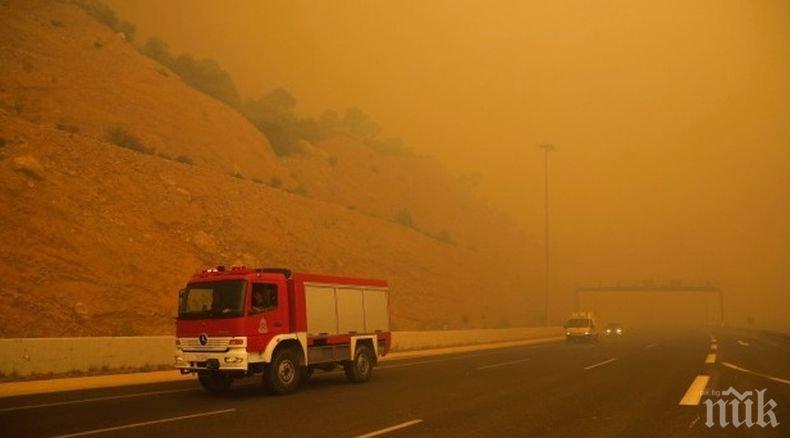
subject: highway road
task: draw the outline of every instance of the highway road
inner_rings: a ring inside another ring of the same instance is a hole
[[[0,435],[5,436],[220,436],[568,436],[789,436],[790,408],[790,342],[786,338],[731,332],[711,333],[700,331],[668,335],[627,333],[621,340],[603,340],[596,344],[566,344],[561,342],[380,363],[372,381],[359,385],[348,384],[343,373],[316,373],[299,393],[282,397],[265,395],[257,379],[239,383],[229,395],[213,396],[202,392],[195,382],[180,382],[0,399]],[[713,394],[734,386],[738,391],[766,389],[765,396],[778,404],[773,410],[780,424],[776,427],[706,427],[705,396],[694,405],[694,383],[700,376],[707,376],[704,387]]]

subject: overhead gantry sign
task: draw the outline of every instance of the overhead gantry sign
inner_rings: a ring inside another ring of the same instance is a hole
[[[666,282],[656,282],[647,280],[637,283],[627,283],[621,282],[607,283],[601,282],[576,285],[574,299],[574,307],[577,311],[580,310],[580,297],[582,293],[611,292],[638,293],[660,293],[683,292],[713,293],[718,294],[720,317],[720,323],[724,324],[724,299],[723,290],[711,281],[696,284],[692,283],[687,283],[680,280],[674,280]]]

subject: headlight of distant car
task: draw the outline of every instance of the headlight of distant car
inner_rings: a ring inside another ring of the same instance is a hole
[[[618,334],[622,334],[622,329],[618,328],[617,331]]]
[[[571,333],[568,331],[566,331],[565,335],[568,336],[570,336]]]
[[[584,334],[584,335],[588,335],[591,333],[589,331],[585,331]]]
[[[607,329],[606,332],[607,334],[611,333],[611,329]]]

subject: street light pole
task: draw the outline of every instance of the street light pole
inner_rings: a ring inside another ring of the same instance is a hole
[[[545,263],[544,306],[544,325],[548,326],[549,322],[549,301],[550,275],[549,222],[549,180],[548,173],[549,153],[555,149],[555,146],[551,144],[544,144],[537,146],[544,150],[545,163],[544,164],[544,184],[545,230],[545,235],[544,239],[545,243]]]

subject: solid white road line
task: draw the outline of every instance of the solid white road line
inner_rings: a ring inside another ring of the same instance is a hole
[[[647,345],[642,349],[647,350],[648,350],[655,347],[658,344],[654,343],[650,343],[652,344]]]
[[[708,364],[712,364],[716,362],[716,354],[714,353],[709,353],[706,358],[705,363]]]
[[[403,423],[382,429],[367,433],[366,434],[357,436],[356,438],[367,438],[384,434],[411,426],[422,422],[424,420],[418,419],[413,420],[409,421]]]
[[[588,370],[589,370],[618,360],[618,358],[613,358],[588,366],[583,369]]]
[[[206,412],[202,413],[180,416],[161,419],[119,426],[99,429],[57,436],[53,438],[61,438],[82,436],[107,432],[120,430],[144,426],[162,423],[182,420],[206,416],[216,415],[225,413],[236,412],[236,408]]]
[[[493,368],[510,365],[520,363],[522,363],[530,360],[530,358],[526,358],[524,359],[516,360],[505,362],[488,365],[479,367],[476,369],[479,370],[488,369]]]
[[[701,398],[710,378],[708,375],[698,375],[691,384],[683,397],[679,403],[680,405],[693,406],[698,405]]]
[[[737,341],[739,345],[744,346],[749,346],[750,344],[748,342],[740,340]]]
[[[42,408],[66,405],[85,403],[101,401],[148,396],[173,393],[195,391],[200,391],[195,388],[189,388],[187,389],[167,390],[146,392],[107,396],[84,399],[73,400],[29,405],[18,406],[5,408],[0,408],[0,413],[5,412]]]
[[[785,379],[764,374],[752,371],[727,362],[722,362],[722,365],[729,368],[739,371],[751,374],[768,379],[774,381],[790,385],[790,380]]]

